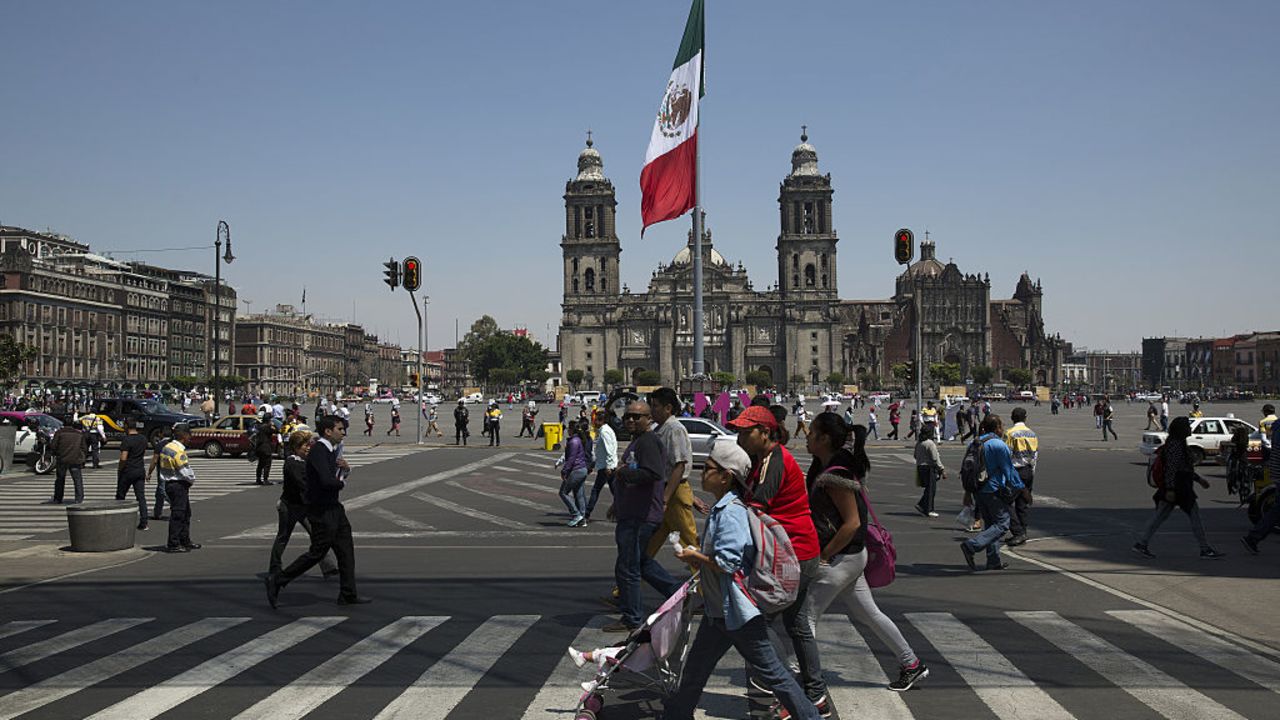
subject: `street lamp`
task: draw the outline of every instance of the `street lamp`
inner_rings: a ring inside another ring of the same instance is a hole
[[[215,236],[215,270],[214,303],[211,348],[213,354],[212,375],[213,394],[215,398],[215,403],[220,402],[219,387],[220,359],[218,346],[221,302],[220,296],[221,266],[224,262],[230,264],[234,259],[231,246],[231,236],[228,224],[224,220],[219,220],[216,227]],[[221,245],[225,234],[227,247],[224,256]]]

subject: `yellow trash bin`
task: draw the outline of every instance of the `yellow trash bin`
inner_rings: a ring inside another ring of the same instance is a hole
[[[561,443],[563,431],[563,426],[559,423],[546,422],[542,424],[542,428],[544,436],[544,449],[548,451],[559,449]]]

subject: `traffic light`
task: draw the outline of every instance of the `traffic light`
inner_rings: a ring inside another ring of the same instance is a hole
[[[411,256],[404,259],[403,266],[402,287],[410,292],[415,292],[421,287],[421,273],[420,262],[417,257]]]
[[[383,263],[385,268],[384,273],[384,282],[394,291],[400,284],[400,266],[393,257],[387,262]]]
[[[410,374],[410,385],[416,388],[419,384],[419,374],[415,372]]]
[[[910,359],[905,362],[906,367],[907,381],[910,383],[916,383],[916,365],[914,359]]]
[[[910,263],[914,255],[914,235],[909,229],[903,228],[895,232],[894,241],[894,257],[899,264],[906,264]]]

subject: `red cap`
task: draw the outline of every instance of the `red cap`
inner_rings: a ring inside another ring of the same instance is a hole
[[[727,423],[728,427],[736,429],[744,429],[756,426],[762,426],[771,431],[776,429],[778,425],[775,417],[767,408],[760,406],[749,406],[738,417]]]

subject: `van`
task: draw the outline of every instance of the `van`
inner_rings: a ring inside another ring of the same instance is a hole
[[[1036,396],[1034,391],[1026,390],[1018,392],[1017,397],[1019,400],[1023,400],[1034,401]]]

